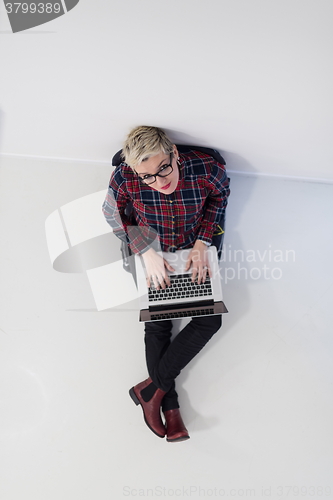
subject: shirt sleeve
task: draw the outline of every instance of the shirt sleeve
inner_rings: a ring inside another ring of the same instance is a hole
[[[205,205],[205,214],[198,234],[197,239],[201,240],[208,244],[211,244],[213,235],[218,225],[223,218],[228,201],[228,197],[230,193],[229,182],[224,166],[220,163],[214,162],[211,167],[210,177],[206,178],[206,185],[209,190],[209,193]]]
[[[111,177],[105,200],[102,206],[102,210],[107,222],[111,227],[115,235],[122,240],[126,242],[134,253],[143,253],[149,249],[156,238],[158,233],[148,226],[137,226],[134,217],[126,214],[125,211],[132,199],[126,189],[126,183],[118,166]]]

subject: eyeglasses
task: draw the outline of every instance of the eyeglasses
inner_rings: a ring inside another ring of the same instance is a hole
[[[170,164],[164,165],[160,169],[157,174],[147,174],[142,177],[135,171],[140,180],[143,184],[147,184],[149,185],[155,182],[157,176],[162,177],[166,177],[172,173],[173,172],[172,161],[172,157],[173,153],[170,153]]]

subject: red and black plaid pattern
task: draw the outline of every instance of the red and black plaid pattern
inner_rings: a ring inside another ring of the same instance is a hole
[[[229,184],[224,165],[219,163],[209,155],[193,150],[186,154],[180,153],[179,181],[176,190],[170,194],[165,194],[155,190],[150,186],[142,184],[136,175],[126,163],[121,163],[112,173],[106,198],[103,204],[103,212],[114,233],[122,239],[126,238],[133,253],[142,253],[149,248],[150,242],[158,235],[163,252],[192,247],[197,239],[211,243],[213,234],[225,211],[229,194]],[[135,222],[125,215],[125,209],[130,202],[133,206]]]

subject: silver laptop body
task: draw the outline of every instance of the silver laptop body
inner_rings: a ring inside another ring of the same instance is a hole
[[[186,273],[184,270],[190,250],[192,249],[180,250],[173,252],[162,252],[163,256],[171,265],[176,270],[172,272],[167,271],[171,282],[171,285],[165,289],[156,290],[153,284],[149,289],[147,285],[143,259],[138,254],[135,257],[138,290],[140,298],[140,313],[139,320],[144,322],[189,317],[214,315],[228,312],[224,304],[222,294],[221,280],[217,255],[217,250],[215,246],[210,246],[207,250],[209,263],[212,274],[211,278],[207,275],[205,283],[199,285],[191,282],[192,272],[192,266]]]

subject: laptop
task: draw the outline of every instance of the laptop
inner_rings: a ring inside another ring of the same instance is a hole
[[[152,283],[148,289],[143,258],[136,253],[135,258],[137,283],[140,299],[140,310],[139,321],[144,322],[200,316],[216,315],[229,312],[223,302],[221,280],[217,255],[217,250],[215,246],[210,246],[207,250],[209,264],[212,274],[211,279],[207,272],[206,283],[198,285],[197,280],[192,284],[192,266],[186,273],[184,270],[190,250],[192,249],[179,250],[175,252],[161,252],[163,256],[171,265],[176,270],[172,272],[167,271],[170,279],[171,285],[165,289],[156,289]]]

